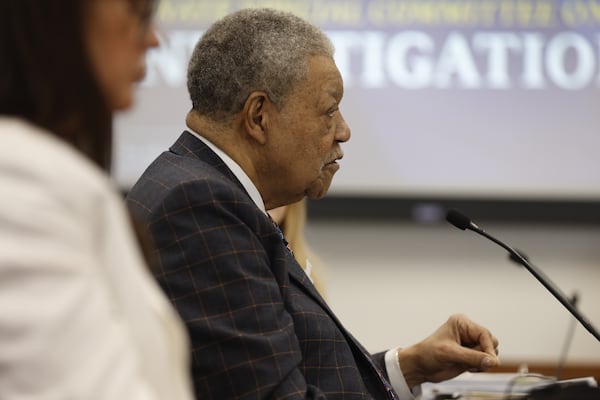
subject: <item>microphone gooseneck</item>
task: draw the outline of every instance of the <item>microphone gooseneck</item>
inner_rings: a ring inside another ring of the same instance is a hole
[[[555,376],[557,380],[560,380],[565,366],[570,346],[573,340],[575,328],[577,322],[574,318],[570,318],[570,321],[567,333],[565,337],[562,349],[554,376]],[[577,303],[579,299],[579,294],[575,291],[569,300],[571,304],[575,307],[577,307]]]
[[[591,334],[600,342],[600,333],[594,327],[579,311],[575,306],[559,288],[555,286],[549,278],[540,270],[533,265],[529,260],[514,249],[486,232],[478,226],[469,218],[455,210],[449,210],[446,216],[446,220],[456,227],[462,230],[470,230],[475,232],[480,235],[485,237],[508,251],[512,260],[521,264],[576,318],[586,329]]]

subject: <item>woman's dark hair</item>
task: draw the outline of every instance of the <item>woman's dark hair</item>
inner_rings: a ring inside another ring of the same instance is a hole
[[[84,24],[89,0],[0,0],[0,115],[20,117],[47,130],[77,148],[104,169],[109,171],[112,151],[112,117],[93,72],[85,44]]]

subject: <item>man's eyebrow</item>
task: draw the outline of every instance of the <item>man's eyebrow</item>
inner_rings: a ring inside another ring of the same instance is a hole
[[[338,102],[343,96],[343,89],[342,89],[335,87],[331,87],[327,92],[330,96],[335,98]]]

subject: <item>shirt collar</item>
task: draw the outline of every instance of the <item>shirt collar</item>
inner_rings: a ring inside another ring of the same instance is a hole
[[[232,172],[240,182],[258,208],[266,214],[266,209],[260,193],[254,184],[238,163],[234,161],[231,157],[209,140],[189,128],[189,132],[200,140],[210,148],[219,157]]]

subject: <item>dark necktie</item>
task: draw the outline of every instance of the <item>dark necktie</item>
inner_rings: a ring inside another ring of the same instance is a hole
[[[276,229],[277,232],[284,245],[288,250],[292,255],[293,253],[293,252],[290,245],[286,239],[285,238],[279,226],[271,217],[267,212],[269,219]]]

